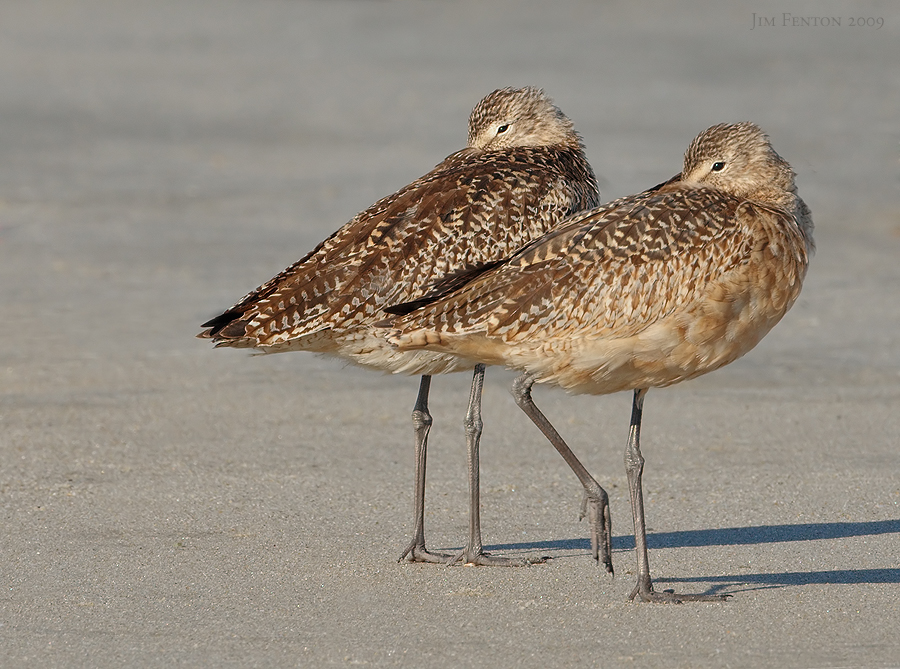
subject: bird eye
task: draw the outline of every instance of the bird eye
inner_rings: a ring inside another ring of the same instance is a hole
[[[501,134],[507,131],[509,127],[509,124],[505,124],[500,126],[497,128],[496,134]]]
[[[718,161],[713,164],[711,169],[713,170],[711,171],[717,172],[721,171],[725,168],[726,164],[725,162]]]

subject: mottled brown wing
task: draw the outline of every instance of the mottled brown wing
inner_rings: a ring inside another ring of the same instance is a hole
[[[566,173],[579,167],[574,152],[555,148],[523,148],[500,154],[477,156],[456,154],[419,180],[363,212],[308,255],[247,296],[221,316],[208,322],[204,336],[220,339],[245,339],[250,346],[300,337],[325,329],[351,329],[378,317],[382,307],[422,295],[443,275],[507,256],[531,239],[538,237],[571,212],[596,203],[596,191],[586,186],[581,190],[572,183],[585,176]]]
[[[423,187],[439,178],[445,172],[462,163],[472,152],[464,149],[448,157],[423,177],[391,195],[381,199],[340,228],[300,259],[280,272],[271,279],[247,294],[226,311],[202,324],[207,329],[198,336],[211,338],[243,336],[247,320],[239,320],[261,302],[271,297],[275,292],[293,284],[302,282],[307,269],[316,269],[328,259],[348,250],[361,239],[365,239],[400,198],[419,187]]]
[[[382,310],[389,315],[405,315],[445,298],[473,281],[478,277],[509,261],[509,257],[466,268],[446,275],[431,288],[430,292],[411,301],[389,306]],[[546,243],[553,238],[564,237],[569,231],[582,225],[585,219],[597,216],[596,210],[587,210],[572,215],[562,221],[550,232],[543,236],[529,242],[515,253],[520,256],[527,254],[532,247]],[[680,174],[636,196],[627,196],[603,205],[602,210],[613,209],[622,204],[633,205],[637,200],[646,198],[668,185],[680,179]]]
[[[398,322],[402,330],[431,329],[448,334],[481,332],[507,341],[528,339],[531,334],[575,336],[582,334],[598,337],[613,329],[617,336],[629,336],[688,301],[708,282],[745,260],[750,251],[750,242],[736,246],[723,243],[738,230],[737,208],[753,206],[715,190],[680,188],[642,194],[576,215],[496,269],[487,272],[456,292]]]

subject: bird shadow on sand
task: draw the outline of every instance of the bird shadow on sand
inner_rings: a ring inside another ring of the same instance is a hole
[[[831,539],[889,534],[900,534],[900,519],[894,520],[859,522],[812,523],[781,525],[774,525],[665,532],[647,531],[648,548],[652,549],[761,544]],[[586,538],[549,541],[495,544],[485,550],[538,550],[542,549],[577,550],[590,550],[590,541]],[[634,535],[613,536],[613,549],[630,550],[634,548]]]
[[[657,549],[714,546],[731,546],[836,539],[900,533],[900,519],[862,522],[808,523],[665,532],[648,532],[647,539],[649,549]],[[653,579],[660,583],[705,583],[712,593],[726,588],[730,591],[790,586],[822,584],[900,583],[900,568],[856,569],[821,571],[744,574],[683,578],[667,578],[659,576]],[[563,540],[497,544],[484,548],[489,551],[534,550],[590,551],[590,542],[587,538]],[[635,547],[632,534],[613,537],[613,550],[631,550]]]
[[[742,591],[809,585],[845,585],[886,583],[895,584],[900,583],[900,568],[885,568],[883,569],[855,569],[800,572],[754,573],[679,578],[659,576],[654,577],[655,582],[661,584],[692,583],[708,585],[707,594],[713,594],[726,589],[731,593]]]

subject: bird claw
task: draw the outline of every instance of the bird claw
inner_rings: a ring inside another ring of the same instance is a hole
[[[636,585],[629,597],[630,602],[636,599],[641,602],[669,604],[681,604],[688,601],[711,602],[724,602],[732,595],[728,594],[680,594],[671,589],[667,589],[660,592],[655,591],[649,576],[640,576]]]
[[[444,564],[451,556],[441,553],[435,553],[428,551],[425,547],[424,543],[420,544],[414,540],[398,558],[398,563],[408,559],[409,562],[439,564]]]
[[[451,558],[445,563],[449,566],[460,563],[464,565],[485,566],[517,567],[530,566],[534,564],[543,564],[550,560],[550,556],[518,558],[495,557],[483,551],[474,551],[467,547]]]
[[[609,575],[615,575],[611,555],[611,517],[607,495],[595,498],[585,491],[582,501],[580,520],[587,516],[590,522],[592,554],[594,560],[603,565]]]

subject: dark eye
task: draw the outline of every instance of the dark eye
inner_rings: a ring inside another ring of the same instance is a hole
[[[507,131],[509,127],[509,124],[505,124],[498,127],[496,132],[498,135],[503,133]]]
[[[721,171],[725,168],[726,164],[727,163],[723,162],[719,161],[720,162],[715,162],[712,166],[712,171],[717,172]]]

